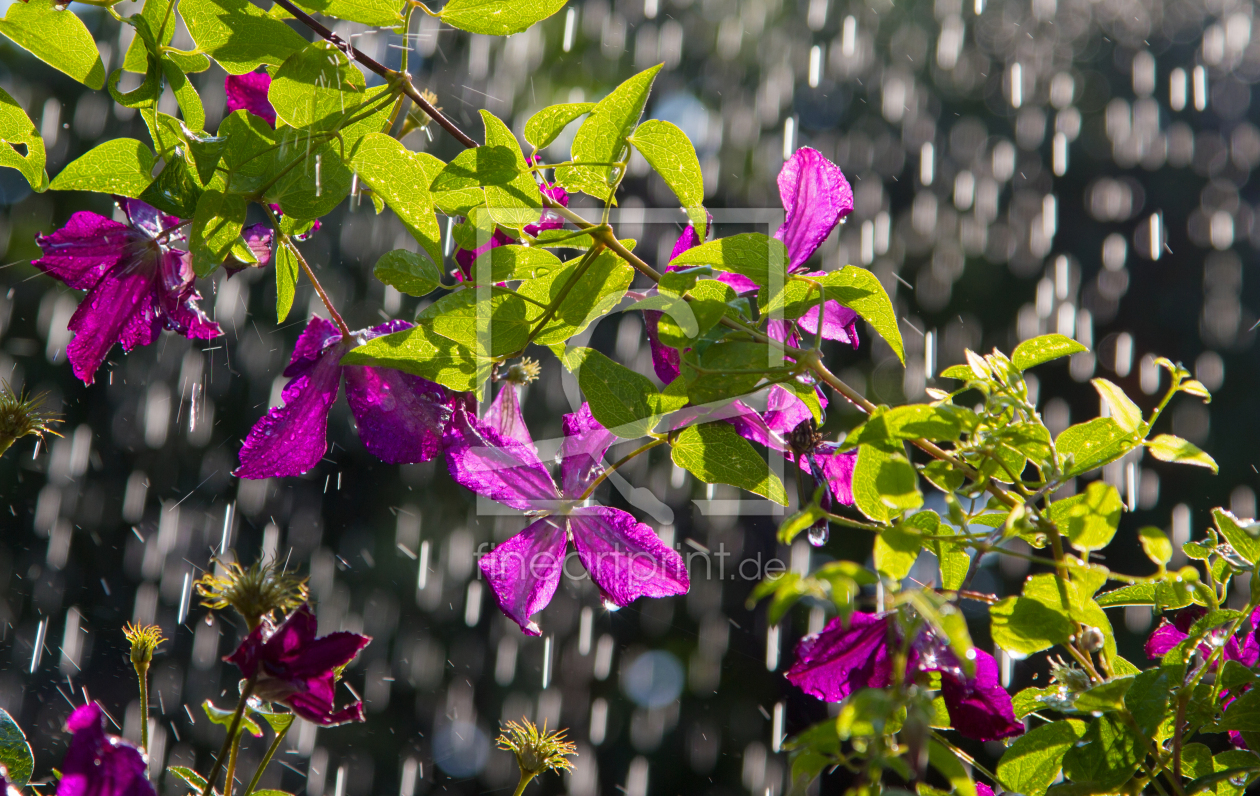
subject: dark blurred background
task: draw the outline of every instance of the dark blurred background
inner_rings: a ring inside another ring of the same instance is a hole
[[[117,348],[92,387],[83,387],[65,365],[66,325],[80,297],[30,268],[35,233],[56,230],[76,209],[115,213],[109,197],[78,193],[34,195],[15,171],[0,171],[0,377],[41,392],[65,415],[64,438],[14,446],[0,468],[0,703],[26,727],[44,780],[65,750],[64,717],[86,694],[101,700],[127,737],[139,738],[140,710],[120,628],[125,621],[158,622],[172,639],[154,662],[152,766],[164,794],[184,790],[163,765],[207,765],[222,736],[198,705],[234,703],[236,669],[219,661],[241,638],[231,617],[210,618],[186,593],[214,551],[285,556],[310,576],[322,632],[350,628],[375,637],[345,680],[367,703],[368,723],[330,730],[296,729],[263,784],[308,796],[509,792],[517,776],[510,754],[490,750],[499,721],[525,716],[569,729],[581,752],[573,775],[541,777],[536,793],[783,794],[788,783],[779,738],[827,715],[827,707],[789,688],[780,676],[798,636],[823,624],[822,607],[802,607],[778,629],[743,605],[752,582],[728,575],[739,560],[777,557],[798,570],[833,558],[868,559],[870,539],[836,532],[824,548],[775,546],[776,517],[703,513],[735,493],[698,484],[662,455],[635,462],[624,474],[673,509],[645,519],[685,552],[730,550],[725,584],[694,569],[690,595],[606,611],[588,581],[567,581],[540,619],[545,636],[527,639],[500,614],[475,572],[475,551],[522,528],[523,518],[482,514],[441,463],[387,467],[365,453],[343,401],[332,410],[329,454],[308,476],[251,483],[230,477],[242,437],[280,393],[282,368],[309,312],[323,309],[302,285],[291,319],[277,328],[271,271],[203,279],[200,292],[227,335],[203,345],[172,335],[126,356]],[[827,270],[851,263],[872,268],[895,299],[910,357],[904,370],[881,342],[828,352],[833,369],[877,402],[916,400],[965,349],[1005,349],[1048,330],[1073,335],[1093,351],[1036,371],[1040,407],[1054,432],[1099,413],[1091,376],[1116,380],[1146,409],[1168,383],[1151,361],[1159,354],[1183,363],[1215,393],[1211,406],[1178,399],[1157,430],[1185,436],[1217,458],[1220,476],[1132,455],[1102,473],[1136,507],[1103,557],[1109,567],[1134,574],[1152,570],[1133,543],[1137,527],[1156,524],[1181,542],[1202,534],[1212,505],[1254,516],[1257,473],[1255,259],[1260,233],[1252,173],[1260,158],[1251,84],[1260,76],[1253,3],[1224,0],[906,0],[587,0],[506,41],[454,32],[419,14],[410,37],[337,24],[361,49],[394,66],[407,46],[416,80],[477,137],[482,106],[521,129],[531,113],[549,103],[596,99],[635,71],[664,61],[648,110],[690,134],[704,166],[710,208],[779,208],[774,179],[788,151],[812,145],[841,165],[855,187],[856,209],[815,258]],[[375,258],[392,248],[417,248],[398,222],[351,198],[302,247],[353,327],[413,315],[420,305],[370,277]],[[51,174],[105,138],[147,138],[140,119],[6,43],[0,46],[0,84],[28,110],[47,142]],[[651,257],[672,245],[679,223],[638,223],[639,209],[677,206],[663,182],[639,159],[631,165],[620,230]],[[555,358],[540,349],[544,377],[525,391],[525,411],[536,438],[554,437],[572,403]],[[638,314],[611,314],[594,328],[592,344],[650,372]],[[1111,612],[1123,654],[1139,664],[1152,617],[1144,608]],[[117,65],[129,39],[105,13],[75,5],[96,35],[107,70]],[[974,584],[1002,595],[1018,589],[1025,563],[987,561]],[[216,67],[195,78],[214,128],[222,109],[222,72]],[[1010,687],[1026,687],[1045,665],[1002,660]],[[458,147],[439,131],[406,140],[449,160]],[[246,780],[269,739],[249,740],[240,770]],[[857,413],[833,403],[828,430],[853,427]],[[988,644],[983,611],[973,613],[976,640]],[[545,154],[564,160],[572,130]],[[601,491],[600,499],[628,508],[620,494]],[[998,750],[963,744],[984,760]],[[932,577],[928,558],[911,577]]]

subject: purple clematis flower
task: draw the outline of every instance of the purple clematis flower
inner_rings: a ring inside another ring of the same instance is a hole
[[[473,264],[477,258],[494,248],[516,242],[497,227],[489,240],[474,250],[458,249],[455,253],[455,259],[461,270],[454,275],[462,281],[471,279]],[[542,231],[562,228],[564,222],[563,218],[545,206],[537,223],[525,225],[524,231],[528,236],[535,237]],[[569,198],[568,193],[558,185],[549,185],[545,183],[539,188],[541,194],[564,207],[568,206]],[[536,161],[532,157],[527,159],[532,164]]]
[[[226,109],[228,113],[243,109],[261,118],[274,128],[277,120],[277,113],[268,98],[271,77],[265,70],[241,75],[229,75],[225,78],[224,87],[226,98]]]
[[[235,664],[246,678],[256,678],[254,694],[263,700],[286,704],[298,715],[322,727],[364,721],[363,705],[360,700],[340,710],[334,710],[335,670],[345,666],[371,641],[370,637],[344,631],[317,638],[317,619],[305,603],[292,613],[274,630],[267,629],[266,622],[259,625],[225,661]]]
[[[480,421],[463,407],[458,407],[444,439],[449,470],[456,481],[473,491],[519,510],[544,514],[526,528],[481,558],[480,565],[504,613],[530,635],[540,635],[539,626],[529,618],[550,603],[563,573],[568,538],[572,537],[578,556],[609,604],[622,607],[641,597],[664,597],[688,592],[689,577],[681,555],[662,543],[650,527],[637,521],[628,512],[610,507],[582,505],[585,492],[603,472],[602,456],[617,439],[592,418],[588,406],[564,417],[565,435],[561,450],[559,487],[544,467],[519,415],[519,404],[504,398],[509,386],[495,399],[499,407]],[[504,433],[509,424],[515,435]]]
[[[854,611],[847,621],[840,617],[833,619],[822,632],[803,638],[797,648],[797,661],[786,674],[788,680],[812,696],[830,702],[837,702],[864,688],[886,688],[892,685],[894,650],[900,641],[894,613],[872,614]],[[965,737],[983,741],[996,740],[1022,734],[1023,724],[1015,719],[1011,697],[1000,684],[998,668],[992,656],[974,649],[975,675],[968,677],[946,642],[930,631],[922,631],[909,647],[906,675],[911,677],[914,672],[938,672],[941,677],[941,692],[954,727]]]
[[[67,721],[67,728],[73,735],[61,766],[61,775],[56,792],[57,796],[155,796],[155,789],[146,777],[147,762],[141,750],[123,739],[105,733],[104,714],[100,704],[93,702],[73,710]]]
[[[1207,614],[1206,608],[1191,606],[1176,612],[1171,623],[1165,618],[1148,639],[1145,645],[1146,653],[1150,659],[1159,659],[1187,638],[1190,629],[1198,620]],[[1252,633],[1247,634],[1241,645],[1236,638],[1226,639],[1222,653],[1223,660],[1234,660],[1249,668],[1260,662],[1260,642],[1257,637],[1260,636],[1260,608],[1257,608],[1250,617],[1253,629]],[[1213,646],[1205,640],[1198,649],[1205,655],[1210,654]]]
[[[189,253],[171,248],[171,241],[183,238],[180,219],[166,215],[138,199],[120,199],[129,224],[123,224],[88,211],[75,212],[64,227],[50,235],[35,238],[44,255],[31,264],[74,289],[89,291],[68,323],[75,336],[66,351],[76,377],[88,384],[114,344],[121,343],[126,351],[152,343],[164,327],[192,339],[210,339],[221,334],[221,329],[200,310]]]
[[[327,451],[326,429],[329,412],[345,375],[347,397],[362,440],[371,453],[390,464],[423,462],[432,459],[441,451],[442,429],[450,418],[450,396],[442,386],[392,368],[339,365],[340,359],[350,349],[372,338],[412,327],[407,321],[396,320],[356,333],[347,340],[332,322],[314,316],[300,337],[284,374],[292,379],[283,389],[283,406],[272,408],[252,429],[240,451],[241,464],[233,475],[251,479],[298,475],[314,467]]]

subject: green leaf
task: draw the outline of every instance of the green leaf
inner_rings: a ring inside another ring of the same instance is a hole
[[[923,498],[917,487],[917,475],[905,453],[903,444],[878,443],[860,445],[852,481],[853,494],[857,508],[865,515],[873,520],[887,522],[907,511],[922,506]]]
[[[426,325],[422,324],[412,328],[375,338],[347,353],[341,360],[342,365],[364,365],[390,367],[437,382],[457,392],[479,391],[490,371],[491,360],[475,358],[472,350],[436,333]]]
[[[664,413],[682,408],[685,403],[684,396],[662,396],[648,378],[610,359],[595,349],[576,347],[568,350],[563,360],[565,368],[575,374],[595,419],[608,430],[620,437],[632,439],[646,435],[657,425]]]
[[[1064,720],[1036,727],[1026,734],[1016,739],[1003,755],[998,764],[996,773],[1005,789],[1031,796],[1039,796],[1045,792],[1057,777],[1065,755],[1086,732],[1086,723],[1075,720]]]
[[[168,86],[176,98],[180,111],[187,126],[195,131],[204,130],[206,118],[204,108],[199,95],[192,82],[181,68],[171,60],[163,59],[161,65]]]
[[[486,145],[464,150],[440,171],[429,187],[432,192],[444,192],[490,185],[501,185],[509,183],[521,174],[517,161],[517,153],[507,146]]]
[[[788,517],[779,527],[777,537],[780,543],[790,545],[799,533],[814,525],[823,515],[823,511],[817,504],[811,504],[800,511]]]
[[[534,279],[550,275],[565,267],[565,264],[551,252],[537,247],[517,245],[506,245],[491,248],[475,260],[471,270],[471,280],[473,284],[493,284],[503,282]],[[483,269],[488,269],[488,273],[483,273]]]
[[[671,261],[672,266],[679,267],[708,265],[717,270],[741,274],[762,287],[770,286],[772,279],[779,287],[785,282],[788,259],[787,249],[782,242],[761,233],[744,233],[708,242],[687,250]]]
[[[856,266],[847,265],[842,269],[832,272],[817,280],[825,286],[828,300],[834,300],[858,313],[892,349],[904,366],[905,360],[905,350],[895,310],[884,288],[872,272]]]
[[[875,443],[923,438],[932,441],[956,441],[964,431],[970,431],[976,422],[976,416],[971,410],[947,404],[936,406],[924,404],[913,404],[889,409],[877,409],[866,422],[849,434],[845,439],[846,447],[864,443]]]
[[[633,268],[613,252],[605,250],[595,257],[563,298],[558,309],[534,339],[535,344],[544,345],[562,343],[587,328],[592,322],[608,313],[620,303],[635,276]],[[562,267],[533,279],[522,282],[518,289],[520,295],[548,307],[560,299],[561,293],[580,266],[580,260],[567,261]]]
[[[170,766],[167,770],[193,789],[194,792],[200,793],[205,789],[206,783],[205,779],[198,773],[190,768],[179,766]]]
[[[671,347],[682,349],[692,347],[696,339],[713,328],[730,309],[727,302],[735,299],[736,295],[728,286],[714,279],[699,280],[688,292],[689,302],[663,292],[627,309],[650,309],[646,305],[656,299],[662,314],[658,320],[657,333],[660,342]]]
[[[65,167],[52,181],[49,187],[55,190],[75,190],[114,194],[137,198],[153,180],[151,173],[156,160],[152,151],[140,141],[128,138],[121,138],[108,141],[92,149]]]
[[[362,103],[366,86],[363,74],[351,64],[343,52],[328,42],[321,40],[307,46],[290,56],[275,73],[267,96],[281,121],[295,128],[306,128],[313,131],[332,130],[338,128],[347,115]]]
[[[271,703],[263,703],[258,706],[250,705],[250,710],[256,714],[263,717],[271,727],[273,731],[277,733],[282,732],[291,726],[296,718],[296,714],[289,712],[281,712],[275,711],[263,706]],[[266,791],[254,791],[251,793],[266,793]]]
[[[0,762],[7,770],[9,784],[17,789],[25,788],[29,782],[33,769],[33,757],[31,749],[22,730],[7,711],[0,709]]]
[[[373,272],[377,279],[405,294],[418,297],[426,295],[441,286],[441,274],[432,262],[416,253],[401,249],[397,249],[382,255],[375,264]]]
[[[921,532],[934,533],[939,525],[939,517],[933,512],[918,512],[895,526],[883,530],[875,539],[873,554],[875,569],[890,579],[899,581],[906,577],[917,560],[923,545]],[[930,523],[932,519],[936,519],[935,524]]]
[[[370,133],[361,139],[350,161],[361,179],[383,198],[435,264],[443,261],[440,244],[440,229],[434,211],[432,196],[419,158],[390,136],[380,133]]]
[[[1151,526],[1139,529],[1138,534],[1139,542],[1148,558],[1153,562],[1159,565],[1165,565],[1170,562],[1173,554],[1172,544],[1165,533],[1158,528]]]
[[[481,110],[485,131],[485,146],[506,149],[514,158],[517,175],[506,184],[485,184],[484,190],[489,214],[496,223],[519,230],[538,221],[542,208],[542,196],[534,175],[528,171],[529,166],[512,131],[505,123],[486,110]]]
[[[1049,512],[1050,518],[1069,539],[1076,548],[1082,551],[1099,550],[1107,546],[1115,535],[1123,508],[1123,503],[1115,487],[1095,480],[1083,493],[1055,502]]]
[[[308,46],[306,40],[284,22],[273,18],[247,0],[180,0],[179,11],[195,44],[231,74],[238,75],[250,72],[264,64],[280,67],[291,55]]]
[[[296,286],[300,269],[300,265],[296,256],[287,245],[282,244],[277,247],[275,269],[277,293],[277,323],[282,323],[287,317],[291,310],[295,295]]]
[[[203,190],[182,156],[168,162],[156,179],[142,192],[138,198],[164,212],[182,218],[191,218],[194,214]]]
[[[1087,347],[1061,334],[1048,334],[1024,341],[1016,347],[1012,355],[1012,363],[1021,371],[1068,355],[1088,351]]]
[[[1122,430],[1127,433],[1133,433],[1145,429],[1141,410],[1128,397],[1120,387],[1105,379],[1095,378],[1091,382],[1110,410],[1111,416]]]
[[[101,90],[105,84],[105,70],[92,34],[76,14],[67,9],[59,10],[52,0],[27,0],[11,4],[0,24],[0,33],[47,64],[94,90]]]
[[[673,440],[671,455],[674,464],[685,469],[705,483],[724,483],[761,495],[781,505],[787,505],[787,497],[780,479],[770,471],[769,466],[748,441],[739,436],[734,427],[723,421],[688,426]]]
[[[595,107],[595,103],[584,102],[552,105],[537,112],[527,121],[524,130],[524,137],[537,151],[549,146],[569,124]]]
[[[1071,467],[1065,467],[1065,476],[1072,477],[1093,470],[1119,458],[1137,445],[1140,439],[1137,435],[1125,432],[1113,418],[1096,418],[1087,422],[1071,426],[1060,433],[1055,442],[1057,452],[1066,465],[1067,457],[1071,456]]]
[[[480,287],[462,290],[446,295],[423,310],[417,317],[417,322],[483,356],[500,357],[515,353],[527,346],[529,333],[542,311],[539,307],[526,301],[514,291],[498,287]]]
[[[696,230],[704,230],[707,226],[707,213],[703,207],[704,193],[703,175],[695,149],[688,137],[674,124],[661,120],[648,120],[641,124],[629,137],[630,142],[661,177],[679,200]]]
[[[566,0],[449,0],[438,15],[440,20],[458,29],[473,33],[496,36],[507,36],[524,31],[538,22],[556,13],[565,5]]]
[[[1102,789],[1116,788],[1126,782],[1132,775],[1137,765],[1145,755],[1145,744],[1122,719],[1107,715],[1094,719],[1082,739],[1082,743],[1068,751],[1063,758],[1063,773],[1074,782],[1091,784]]]
[[[1056,684],[1044,688],[1030,687],[1022,690],[1012,696],[1012,706],[1016,719],[1022,719],[1029,714],[1038,710],[1045,706],[1044,698],[1059,695],[1059,688]]]
[[[239,237],[246,217],[247,203],[239,194],[226,194],[216,190],[206,190],[198,200],[192,221],[189,248],[192,255],[194,269],[198,276],[206,276],[218,267],[229,254],[233,245]]]
[[[1260,557],[1260,542],[1252,533],[1260,531],[1260,527],[1253,522],[1245,527],[1238,518],[1230,512],[1222,508],[1213,508],[1212,513],[1216,526],[1232,548],[1244,559],[1249,563],[1254,564]]]
[[[613,189],[619,182],[626,168],[603,165],[580,165],[584,163],[603,164],[623,161],[628,153],[626,141],[641,116],[653,81],[662,66],[658,64],[630,78],[597,103],[578,130],[571,148],[573,165],[555,168],[555,180],[570,190],[582,191],[603,201],[611,199]],[[548,6],[557,0],[547,0]]]
[[[1067,642],[1075,630],[1070,618],[1060,607],[1048,605],[1030,597],[1021,596],[1004,598],[990,608],[991,630],[994,643],[1006,651],[1026,655],[1050,648],[1056,644]]]
[[[1212,457],[1188,441],[1174,435],[1162,434],[1155,437],[1146,443],[1149,451],[1158,460],[1204,467],[1211,470],[1214,474],[1218,472],[1218,465]]]
[[[42,192],[48,185],[48,178],[45,171],[46,157],[44,142],[36,128],[20,105],[4,90],[0,88],[0,141],[10,146],[0,145],[0,167],[14,168],[20,172],[35,191]],[[26,149],[24,154],[19,147]]]
[[[234,710],[219,709],[208,699],[203,702],[203,708],[211,722],[230,728],[233,722]],[[247,714],[242,714],[238,731],[247,732],[256,737],[261,737],[263,733],[258,724]]]
[[[318,13],[331,17],[376,27],[395,27],[403,21],[401,12],[404,4],[398,0],[313,0],[304,0],[296,5],[309,12]]]
[[[948,590],[961,588],[970,567],[971,557],[966,551],[965,542],[956,543],[934,539],[926,542],[926,547],[937,557],[941,578],[941,587]],[[935,535],[959,535],[950,525],[938,524]],[[935,512],[918,512],[915,516],[928,513],[935,514]]]
[[[693,350],[684,353],[681,360],[683,375],[686,379],[687,391],[692,403],[697,405],[725,400],[752,392],[762,380],[768,377],[776,377],[780,380],[791,375],[787,367],[776,368],[771,361],[777,351],[766,344],[724,340],[709,346],[700,354]]]
[[[1153,669],[1137,674],[1133,679],[1133,687],[1129,689],[1124,698],[1124,703],[1141,732],[1148,738],[1154,738],[1165,719],[1170,696],[1170,689],[1181,684],[1174,680],[1168,670],[1160,669]]]
[[[1112,712],[1124,709],[1126,696],[1133,687],[1135,682],[1133,677],[1120,677],[1092,686],[1079,694],[1074,703],[1074,708],[1081,713],[1101,712]]]
[[[952,794],[959,796],[976,796],[977,789],[961,760],[950,750],[937,741],[933,740],[928,743],[928,755],[929,761],[933,767],[950,782]]]

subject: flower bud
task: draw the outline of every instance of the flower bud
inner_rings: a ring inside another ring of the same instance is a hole
[[[130,658],[135,667],[147,667],[157,647],[166,640],[162,635],[161,628],[156,625],[129,624],[124,627],[124,634],[131,646],[130,651]]]
[[[1093,627],[1086,627],[1083,631],[1081,637],[1082,648],[1090,652],[1094,652],[1100,649],[1104,646],[1105,640],[1104,634],[1099,628]]]

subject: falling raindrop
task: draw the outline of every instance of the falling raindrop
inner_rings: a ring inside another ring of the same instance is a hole
[[[828,524],[824,524],[812,526],[808,531],[808,540],[811,545],[815,547],[821,547],[827,543],[829,536],[829,529]]]

